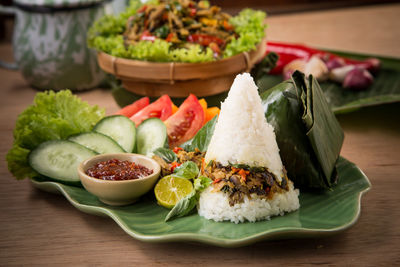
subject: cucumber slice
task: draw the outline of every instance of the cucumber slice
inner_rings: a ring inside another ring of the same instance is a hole
[[[68,140],[54,140],[52,141],[48,141],[41,144],[29,154],[28,160],[30,165],[34,170],[43,175],[62,182],[73,183],[80,182],[77,169],[81,162],[95,155],[95,152],[83,146]]]
[[[97,132],[101,133],[110,137],[115,141],[127,152],[133,152],[135,146],[136,138],[136,131],[135,124],[128,118],[124,116],[120,115],[109,116],[104,118],[98,122],[95,126],[93,130]]]
[[[139,126],[137,130],[137,149],[138,153],[143,155],[152,156],[154,150],[160,147],[164,147],[167,143],[167,129],[164,123],[160,119],[156,118],[150,118],[143,121]]]
[[[84,133],[76,135],[71,136],[67,139],[69,140],[84,146],[100,154],[113,153],[123,153],[125,152],[123,148],[114,141],[114,140],[107,136],[103,134],[96,132],[87,132],[89,133]]]

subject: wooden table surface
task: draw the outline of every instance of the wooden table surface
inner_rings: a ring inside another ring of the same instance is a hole
[[[400,105],[396,104],[367,108],[350,114],[338,116],[345,133],[345,140],[341,154],[359,166],[369,178],[373,188],[362,198],[361,215],[357,223],[346,231],[333,236],[324,238],[262,242],[243,248],[227,249],[195,244],[177,243],[151,244],[136,240],[126,234],[111,219],[85,214],[74,208],[64,197],[40,191],[32,186],[29,180],[16,181],[9,173],[4,158],[12,143],[12,131],[18,114],[31,103],[36,91],[29,87],[18,72],[0,70],[0,85],[3,96],[0,100],[0,155],[2,159],[0,163],[0,265],[52,265],[56,264],[75,265],[134,265],[141,264],[146,266],[195,265],[299,265],[327,264],[361,266],[400,265],[400,174]],[[301,42],[320,47],[400,57],[400,5],[389,5],[277,16],[269,18],[269,38],[275,40]],[[92,90],[78,95],[83,99],[106,108],[108,113],[112,113],[118,108],[108,90]],[[11,60],[11,46],[3,43],[0,47],[0,58]]]

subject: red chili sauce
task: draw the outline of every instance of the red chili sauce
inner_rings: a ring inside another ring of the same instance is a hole
[[[129,180],[138,179],[149,175],[153,173],[153,171],[139,164],[125,160],[123,161],[116,159],[111,159],[111,160],[99,162],[92,167],[87,170],[86,174],[92,177],[104,180]]]

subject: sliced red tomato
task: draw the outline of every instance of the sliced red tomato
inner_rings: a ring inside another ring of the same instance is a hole
[[[188,98],[181,104],[178,111],[166,120],[165,123],[166,124],[169,142],[169,146],[173,148],[181,144],[190,139],[199,131],[203,124],[204,120],[204,112],[202,107],[195,95],[190,94]]]
[[[131,117],[132,116],[145,107],[149,105],[150,101],[148,97],[144,97],[136,101],[131,104],[126,106],[114,114],[117,115],[123,115],[127,117]]]
[[[172,102],[169,96],[168,95],[164,95],[157,99],[156,101],[145,107],[138,112],[129,118],[135,123],[136,127],[137,126],[144,120],[152,117],[156,117],[159,118],[164,121],[169,117],[171,116],[172,112]]]

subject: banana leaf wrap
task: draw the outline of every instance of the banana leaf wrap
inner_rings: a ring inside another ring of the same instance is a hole
[[[307,79],[303,73],[296,71],[292,76],[291,80],[288,80],[266,91],[261,94],[265,115],[268,122],[274,126],[281,157],[290,179],[295,183],[296,187],[303,188],[326,189],[331,188],[337,181],[336,162],[339,156],[344,137],[343,132],[336,118],[330,108],[317,81],[310,75]]]

